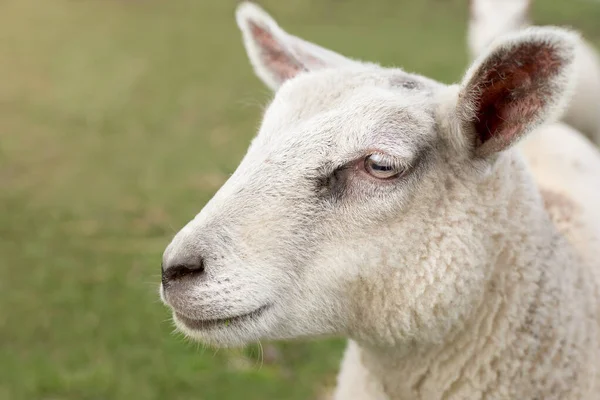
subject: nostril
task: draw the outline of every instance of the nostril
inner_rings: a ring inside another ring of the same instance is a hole
[[[162,268],[162,280],[163,284],[176,280],[195,275],[199,275],[203,273],[205,269],[204,264],[202,260],[193,263],[183,264],[179,264],[168,267],[166,269]]]

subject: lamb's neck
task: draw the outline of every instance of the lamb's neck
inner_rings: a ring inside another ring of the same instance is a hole
[[[503,239],[503,247],[494,261],[486,289],[464,324],[438,342],[422,342],[418,339],[392,347],[380,347],[369,344],[359,345],[360,358],[363,366],[380,384],[382,390],[391,399],[474,399],[473,394],[479,392],[483,398],[581,398],[573,390],[585,392],[593,380],[590,376],[577,375],[575,365],[587,363],[597,350],[597,327],[592,321],[596,318],[595,282],[586,274],[563,237],[557,233],[541,208],[533,208],[519,214],[528,216],[517,224],[519,228]],[[564,371],[555,375],[561,379],[547,378],[547,370]]]

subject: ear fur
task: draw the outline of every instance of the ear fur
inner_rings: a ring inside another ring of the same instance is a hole
[[[463,133],[469,136],[476,156],[483,157],[504,150],[542,123],[555,119],[569,101],[575,77],[574,67],[575,49],[579,37],[570,31],[560,28],[531,28],[509,35],[501,37],[492,44],[487,52],[478,58],[468,70],[461,85],[456,111]]]
[[[273,18],[261,8],[255,4],[248,2],[243,2],[237,7],[236,16],[237,23],[242,33],[244,43],[248,56],[257,76],[270,88],[275,90],[285,81],[292,78],[302,72],[322,68],[339,66],[351,64],[355,62],[341,55],[289,34],[279,27]]]

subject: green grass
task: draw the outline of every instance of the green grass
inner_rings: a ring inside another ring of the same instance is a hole
[[[209,350],[173,334],[168,312],[157,299],[161,253],[176,230],[196,214],[237,165],[255,131],[269,93],[251,73],[233,17],[234,2],[221,0],[6,0],[0,3],[0,330],[0,399],[312,399],[333,383],[343,347],[342,340],[264,344],[267,353],[262,361],[256,345],[244,350]],[[466,0],[382,0],[367,4],[358,0],[272,0],[262,2],[288,30],[351,56],[400,66],[449,82],[458,79],[467,62],[464,46]],[[568,24],[584,30],[588,38],[600,44],[600,1],[539,1],[534,9],[537,22]]]

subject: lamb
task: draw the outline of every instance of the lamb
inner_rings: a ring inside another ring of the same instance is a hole
[[[161,298],[172,310],[175,326],[189,337],[213,346],[240,346],[254,341],[330,336],[349,337],[334,396],[335,400],[448,399],[595,399],[600,389],[599,268],[600,252],[600,217],[597,205],[600,198],[600,153],[573,128],[555,121],[569,101],[575,81],[578,34],[560,28],[546,27],[529,28],[504,36],[476,59],[459,84],[447,85],[402,70],[351,59],[286,33],[261,7],[243,2],[236,12],[249,58],[259,77],[276,92],[256,136],[235,172],[196,216],[177,233],[163,254]]]
[[[585,134],[589,138],[598,145],[600,145],[600,58],[591,45],[584,41],[580,41],[577,47],[576,63],[577,67],[576,80],[576,91],[563,116],[563,121]],[[501,35],[523,29],[531,25],[531,19],[529,15],[530,4],[531,0],[470,0],[471,10],[467,38],[469,50],[473,58],[481,54],[494,39]]]

